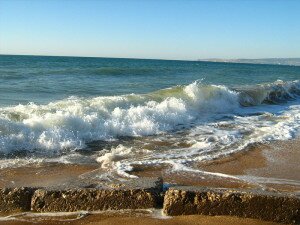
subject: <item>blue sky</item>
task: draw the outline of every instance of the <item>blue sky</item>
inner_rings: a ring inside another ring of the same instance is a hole
[[[113,57],[177,59],[185,59],[190,60],[204,58],[253,58],[276,57],[300,57],[300,1],[294,0],[239,0],[200,1],[156,0],[131,0],[125,1],[101,0],[0,0],[0,54],[63,55]]]

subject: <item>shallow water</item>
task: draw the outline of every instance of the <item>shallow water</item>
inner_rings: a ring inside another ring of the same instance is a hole
[[[67,57],[0,56],[0,152],[2,168],[19,166],[39,162],[56,162],[82,164],[98,163],[109,174],[116,173],[122,176],[132,177],[127,172],[131,170],[133,165],[170,165],[174,170],[187,171],[195,171],[193,165],[201,161],[212,160],[244,149],[251,144],[290,139],[298,137],[300,126],[300,67],[294,66],[259,65],[177,61],[92,58]]]

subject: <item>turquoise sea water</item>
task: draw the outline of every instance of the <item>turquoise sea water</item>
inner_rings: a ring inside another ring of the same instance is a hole
[[[17,56],[9,56],[1,55],[0,60],[0,105],[5,106],[20,104],[26,104],[30,102],[41,103],[49,103],[50,101],[63,99],[72,96],[88,97],[120,95],[134,93],[147,93],[177,85],[186,85],[198,80],[202,80],[206,84],[219,84],[231,87],[242,85],[250,85],[264,83],[270,83],[277,80],[290,81],[299,79],[300,75],[300,67],[294,66],[261,65],[253,64],[235,64],[221,63],[181,61],[153,60],[120,59],[102,58],[62,57]]]
[[[97,163],[103,168],[123,176],[130,176],[126,173],[136,164],[149,165],[170,164],[174,170],[195,170],[193,165],[201,161],[210,160],[238,151],[244,151],[249,145],[277,140],[291,139],[298,136],[300,129],[300,66],[291,66],[221,63],[185,61],[64,57],[15,56],[1,55],[0,60],[0,155],[1,167],[19,166],[38,162],[87,163]]]

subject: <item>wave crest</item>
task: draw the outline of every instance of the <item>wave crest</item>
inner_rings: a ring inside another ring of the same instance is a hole
[[[294,100],[300,96],[300,83],[298,80],[294,81],[286,82],[278,80],[276,82],[268,84],[256,85],[257,86],[244,87],[236,90],[240,93],[240,105],[244,106],[264,104],[276,104],[286,102],[290,100]]]
[[[276,83],[231,89],[225,86],[217,85],[205,85],[200,82],[195,82],[186,86],[178,86],[143,95],[128,95],[108,97],[98,97],[89,99],[73,97],[44,105],[31,104],[0,108],[0,152],[6,154],[20,150],[33,151],[40,151],[49,150],[47,154],[58,154],[67,149],[73,149],[84,148],[86,143],[91,141],[112,139],[121,136],[141,136],[157,134],[175,129],[182,124],[188,126],[191,122],[221,113],[233,113],[243,106],[274,103],[278,103],[296,98],[300,93],[300,86],[299,81],[287,82],[277,81]]]

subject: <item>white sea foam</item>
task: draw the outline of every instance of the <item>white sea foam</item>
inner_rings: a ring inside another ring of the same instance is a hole
[[[181,94],[181,98],[171,97],[167,97],[162,100],[157,100],[146,95],[142,96],[132,95],[127,96],[105,97],[99,97],[90,99],[72,98],[44,105],[29,104],[3,108],[0,109],[0,151],[6,153],[18,150],[47,150],[49,154],[69,148],[84,148],[87,141],[111,139],[120,136],[142,136],[156,134],[174,129],[179,124],[188,124],[199,116],[199,112],[204,112],[209,113],[229,110],[233,107],[237,107],[237,94],[222,86],[209,86],[203,90],[199,89],[197,82],[185,87]]]
[[[31,104],[0,108],[0,153],[7,155],[21,151],[38,160],[50,160],[56,158],[66,162],[78,161],[81,156],[73,152],[79,149],[84,149],[90,142],[100,140],[117,140],[120,136],[145,137],[144,141],[136,147],[122,145],[101,151],[100,155],[89,157],[93,160],[97,160],[104,169],[116,170],[120,174],[126,177],[126,171],[130,170],[132,164],[155,164],[166,163],[171,164],[175,168],[195,162],[214,158],[244,149],[248,145],[254,143],[275,140],[283,140],[293,138],[298,134],[300,127],[300,109],[298,97],[300,93],[300,81],[286,82],[278,81],[271,84],[267,84],[250,87],[241,87],[232,89],[219,85],[203,85],[198,81],[186,86],[179,86],[143,95],[130,95],[106,97],[98,97],[89,99],[73,97],[44,105]],[[170,145],[168,148],[145,148],[146,144],[156,146],[157,142]],[[11,160],[4,158],[2,162],[11,163],[15,158]],[[295,100],[284,104],[280,104],[289,100]],[[183,144],[187,147],[177,147]],[[151,139],[150,135],[155,135]]]
[[[119,175],[129,177],[136,177],[128,174],[127,172],[132,170],[132,166],[129,165],[125,163],[122,163],[122,161],[130,157],[134,157],[134,155],[132,151],[132,148],[127,148],[122,145],[118,145],[116,148],[112,148],[110,151],[106,150],[102,151],[103,155],[98,157],[96,160],[100,163],[102,168],[110,170],[115,170]]]

